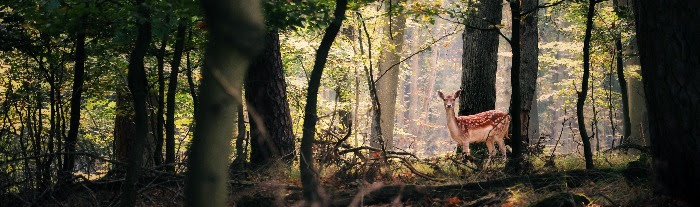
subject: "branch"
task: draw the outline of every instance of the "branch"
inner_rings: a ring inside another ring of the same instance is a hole
[[[539,5],[535,8],[527,11],[525,13],[521,13],[520,15],[521,17],[524,16],[528,15],[533,12],[538,11],[536,10],[541,9],[556,6],[568,0],[562,0],[552,3]]]
[[[428,46],[421,49],[413,53],[407,57],[392,65],[386,70],[375,80],[374,81],[375,84],[388,72],[393,69],[400,64],[408,60],[414,56],[425,51],[426,50],[431,48],[431,46],[440,41],[452,35],[456,34],[461,31],[463,31],[461,29],[457,29],[452,32],[447,34],[446,34],[439,38],[429,43]]]

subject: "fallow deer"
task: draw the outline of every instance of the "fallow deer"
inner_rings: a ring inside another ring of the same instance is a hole
[[[470,155],[469,143],[480,143],[485,142],[489,153],[489,157],[486,163],[487,165],[495,154],[494,141],[498,144],[504,160],[506,156],[506,150],[504,142],[504,138],[508,138],[508,127],[510,123],[510,115],[497,110],[491,110],[472,115],[464,116],[456,116],[454,110],[455,100],[462,94],[460,89],[453,95],[445,95],[439,90],[438,95],[444,102],[444,106],[446,111],[447,125],[450,135],[463,149],[466,154]]]

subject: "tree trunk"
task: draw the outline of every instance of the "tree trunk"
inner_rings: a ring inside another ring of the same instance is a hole
[[[171,71],[168,84],[167,104],[166,125],[165,123],[166,135],[166,149],[165,164],[167,164],[165,169],[170,172],[175,172],[175,109],[176,111],[175,102],[175,97],[177,93],[178,77],[184,46],[186,25],[185,19],[180,19],[178,25],[176,36],[176,40],[174,49],[173,60],[171,64]]]
[[[521,38],[520,42],[521,46],[521,69],[520,73],[521,95],[521,110],[520,114],[521,120],[521,132],[522,138],[525,142],[530,143],[536,142],[537,136],[537,127],[536,118],[537,114],[531,114],[532,107],[537,107],[536,94],[538,67],[538,54],[539,50],[538,45],[538,11],[537,9],[539,0],[523,0],[521,10],[528,13],[521,17]]]
[[[508,169],[518,173],[522,167],[522,142],[523,142],[521,134],[522,122],[520,114],[521,114],[521,92],[520,73],[521,55],[520,26],[521,28],[520,20],[521,14],[520,1],[516,0],[510,0],[512,33],[510,41],[512,53],[511,65],[512,65],[510,77],[511,77],[511,89],[512,87],[510,112],[512,119],[512,129],[511,146],[512,150],[511,157],[508,162]]]
[[[499,1],[480,1],[477,6],[478,11],[472,11],[475,15],[470,15],[467,20],[467,25],[462,35],[463,41],[462,68],[461,88],[463,90],[459,98],[459,115],[471,115],[486,111],[495,109],[496,97],[496,78],[499,40],[499,35],[498,31],[492,30],[479,30],[483,28],[490,28],[494,22],[499,24],[502,19],[502,10],[503,4]]]
[[[377,96],[381,105],[380,122],[382,139],[386,149],[393,149],[393,133],[395,125],[396,113],[397,92],[400,70],[400,64],[402,51],[404,40],[404,33],[406,18],[404,13],[397,9],[402,0],[387,0],[384,6],[388,13],[388,23],[384,28],[384,34],[388,41],[380,55],[378,65],[379,75],[376,81],[377,89]],[[379,147],[380,142],[376,133],[374,133],[370,141],[372,147]]]
[[[84,28],[80,27],[76,33],[75,54],[75,61],[71,101],[70,122],[70,126],[68,134],[65,141],[65,149],[68,155],[65,155],[62,171],[63,171],[62,179],[66,179],[70,177],[75,163],[75,156],[71,154],[75,152],[76,148],[77,138],[79,131],[81,103],[81,97],[84,83],[85,63],[87,58],[85,48],[85,43],[86,37]],[[84,15],[81,19],[82,24],[86,24],[86,18]]]
[[[242,100],[241,89],[249,63],[249,59],[256,56],[262,41],[264,30],[260,1],[256,0],[238,1],[212,0],[202,0],[201,3],[209,30],[207,46],[204,63],[202,70],[200,113],[195,118],[194,137],[189,151],[188,170],[185,188],[186,206],[224,206],[227,200],[228,172],[231,140],[234,130],[233,126],[237,116],[236,111]]]
[[[336,0],[334,15],[334,19],[326,29],[316,54],[314,64],[309,81],[305,109],[303,129],[303,135],[300,147],[300,171],[303,190],[303,195],[308,205],[318,204],[325,206],[322,190],[320,187],[320,182],[313,164],[313,154],[312,150],[315,137],[315,132],[317,120],[317,97],[323,70],[327,61],[329,51],[339,31],[345,16],[345,12],[347,8],[348,0]]]
[[[649,115],[650,137],[653,160],[654,180],[655,186],[660,192],[686,202],[688,206],[700,206],[700,197],[692,192],[700,185],[700,181],[697,177],[700,172],[700,146],[698,142],[700,138],[700,73],[698,66],[700,62],[700,42],[698,38],[700,31],[700,17],[697,12],[700,8],[700,1],[637,1],[635,5],[636,9],[636,16],[637,35],[643,80]]]
[[[144,67],[144,57],[148,48],[151,37],[150,12],[144,0],[137,0],[136,2],[138,19],[143,20],[137,22],[138,33],[134,47],[129,58],[128,73],[128,85],[132,95],[133,101],[135,132],[132,144],[128,148],[128,158],[127,175],[121,190],[122,198],[120,205],[126,207],[134,206],[137,196],[136,184],[141,176],[141,167],[148,131],[148,119],[146,102],[147,90],[146,86],[147,82]]]
[[[197,117],[199,113],[199,104],[195,83],[193,79],[192,71],[193,69],[191,65],[190,51],[188,50],[186,53],[186,60],[187,74],[186,72],[189,89],[189,91],[193,101],[193,117]],[[191,43],[192,41],[192,30],[190,29],[188,33],[189,42]]]
[[[130,104],[131,97],[126,89],[126,87],[116,86],[116,105],[113,136],[114,136],[114,156],[117,161],[128,163],[128,150],[134,136],[135,126],[133,120],[133,113],[131,110],[131,102]],[[124,166],[116,166],[120,168]],[[124,169],[116,169],[120,171]]]
[[[594,167],[592,156],[592,151],[591,147],[590,138],[587,132],[585,124],[584,113],[584,106],[588,91],[588,84],[590,76],[590,50],[591,36],[593,24],[593,18],[595,14],[595,0],[589,0],[588,10],[587,15],[586,28],[584,40],[583,53],[583,77],[581,83],[582,84],[581,91],[577,93],[577,118],[580,135],[583,143],[584,150],[584,154],[586,165],[586,169],[593,169]]]
[[[153,157],[156,166],[161,166],[163,157],[162,155],[164,136],[164,127],[165,119],[164,121],[165,91],[165,80],[164,73],[165,57],[167,41],[168,35],[164,35],[162,38],[160,47],[156,55],[157,63],[157,70],[158,92],[157,97],[153,98],[156,102],[157,106],[155,117],[155,123],[153,131],[153,135],[155,136],[155,148],[153,151]]]
[[[245,84],[245,95],[247,103],[250,120],[251,165],[255,167],[260,167],[265,166],[276,160],[282,159],[285,163],[290,163],[295,156],[294,151],[295,145],[290,112],[286,94],[286,86],[282,61],[278,31],[275,29],[266,33],[264,39],[264,48],[262,52],[252,59]],[[262,120],[262,123],[256,123],[255,120]]]
[[[621,33],[615,33],[615,46],[617,65],[616,63],[617,76],[621,91],[623,110],[623,128],[624,132],[622,141],[623,140],[627,143],[629,143],[629,138],[632,132],[632,126],[630,116],[630,108],[628,92],[628,87],[626,79],[624,75],[624,63],[622,55],[622,48]],[[613,6],[615,13],[619,16],[621,16],[621,8],[618,0],[613,0]]]
[[[244,148],[243,144],[246,136],[246,130],[244,112],[242,104],[238,106],[237,113],[237,130],[235,154],[236,156],[234,160],[231,165],[232,171],[242,171],[245,166],[247,158]]]

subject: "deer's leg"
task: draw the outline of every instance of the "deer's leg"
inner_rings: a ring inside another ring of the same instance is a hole
[[[471,156],[470,151],[469,143],[466,141],[462,143],[462,149],[466,156]]]
[[[487,167],[490,163],[491,159],[495,153],[495,149],[494,142],[493,140],[487,140],[486,143],[489,155],[488,156],[487,160],[485,164]]]
[[[504,139],[502,138],[497,140],[499,147],[500,150],[502,154],[503,160],[506,160],[506,148],[504,143]]]

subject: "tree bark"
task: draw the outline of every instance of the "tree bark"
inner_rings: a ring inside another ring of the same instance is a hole
[[[480,29],[493,27],[493,23],[500,23],[502,19],[502,10],[503,4],[499,1],[480,1],[477,6],[478,11],[470,11],[474,14],[469,16],[467,20],[467,25],[462,35],[463,43],[462,66],[462,73],[461,84],[462,92],[459,98],[459,110],[458,114],[462,116],[475,114],[486,111],[495,109],[496,97],[496,78],[499,40],[499,33],[495,30],[480,30]]]
[[[698,36],[700,32],[700,17],[696,11],[700,11],[700,2],[696,1],[636,1],[635,18],[643,81],[649,115],[650,137],[653,159],[654,183],[658,191],[684,201],[690,206],[700,206],[700,198],[692,192],[700,185],[700,181],[697,177],[700,172],[700,146],[698,142],[700,138],[700,82],[700,71],[698,67],[700,63],[700,40]]]
[[[531,114],[532,107],[537,107],[536,94],[538,67],[538,51],[539,53],[538,42],[538,0],[523,0],[521,11],[530,12],[521,17],[521,43],[521,69],[520,73],[521,89],[521,110],[520,114],[521,120],[521,130],[522,139],[529,144],[535,142],[538,137],[537,128],[537,114]]]
[[[242,104],[237,108],[237,130],[235,154],[236,156],[234,160],[231,165],[232,171],[238,171],[242,170],[245,166],[247,158],[247,155],[244,149],[243,145],[246,135],[246,130],[244,112]]]
[[[379,75],[376,81],[377,91],[377,96],[382,106],[380,116],[381,135],[386,149],[393,149],[393,133],[395,125],[396,115],[397,90],[400,71],[400,64],[398,64],[401,58],[404,40],[404,33],[406,18],[404,14],[397,9],[402,0],[387,0],[384,6],[388,13],[388,23],[384,28],[384,34],[388,41],[380,55],[378,65],[379,71]],[[372,147],[379,147],[380,142],[378,134],[374,133],[370,141]]]
[[[319,204],[324,207],[326,204],[317,174],[313,164],[313,154],[312,150],[315,137],[316,124],[318,120],[317,109],[317,98],[320,85],[320,81],[327,59],[329,51],[339,31],[345,16],[345,12],[347,8],[348,0],[336,0],[334,15],[334,19],[326,29],[316,54],[314,64],[309,81],[305,109],[303,129],[303,135],[300,147],[300,171],[303,190],[303,195],[308,205]]]
[[[129,147],[128,152],[128,158],[127,175],[121,190],[122,197],[120,205],[126,207],[134,206],[137,197],[136,190],[136,185],[141,175],[141,167],[146,140],[148,132],[148,119],[146,102],[147,90],[147,83],[144,65],[144,57],[149,46],[151,35],[150,12],[144,0],[136,0],[137,16],[137,27],[138,31],[134,49],[133,49],[129,58],[128,73],[127,77],[129,89],[132,95],[133,101],[135,132],[132,143]]]
[[[176,36],[173,58],[171,65],[171,71],[168,84],[167,105],[167,109],[165,129],[166,137],[165,141],[166,143],[165,152],[166,150],[165,163],[167,165],[165,169],[170,172],[175,172],[175,121],[175,101],[176,101],[175,97],[177,93],[178,77],[184,46],[186,27],[185,19],[180,19],[178,25]]]
[[[162,155],[164,136],[164,125],[165,121],[164,117],[165,99],[165,80],[164,73],[165,57],[167,41],[168,35],[165,35],[160,38],[162,38],[160,47],[156,54],[157,64],[157,70],[158,92],[157,96],[154,99],[157,105],[155,117],[155,124],[153,129],[153,133],[155,140],[155,148],[153,151],[153,157],[156,166],[161,166],[163,157]]]
[[[65,155],[62,171],[63,171],[63,179],[69,178],[75,164],[75,157],[72,153],[76,151],[77,138],[79,131],[81,103],[81,97],[84,83],[85,65],[87,57],[85,49],[85,45],[86,35],[83,26],[80,27],[76,33],[75,54],[75,60],[71,100],[70,122],[69,131],[65,141],[65,150],[69,154]],[[86,24],[86,17],[85,16],[81,17],[81,24]]]
[[[205,20],[208,26],[208,39],[204,63],[202,70],[200,113],[195,118],[194,136],[189,152],[188,171],[185,181],[185,206],[225,206],[227,199],[228,171],[231,141],[233,135],[237,106],[242,102],[241,89],[250,59],[256,55],[262,42],[261,38],[264,33],[263,19],[259,0],[234,1],[218,0],[202,0],[201,5],[205,15]]]
[[[577,103],[577,118],[580,135],[583,143],[586,169],[594,169],[590,139],[586,129],[584,115],[584,106],[588,91],[588,83],[590,76],[590,50],[591,36],[593,24],[593,18],[595,14],[595,8],[596,0],[589,0],[585,33],[583,51],[583,77],[581,83],[582,84],[581,91],[576,93],[578,94]]]
[[[191,65],[190,51],[188,50],[186,53],[186,60],[187,74],[186,72],[189,89],[189,90],[193,103],[193,117],[197,117],[199,113],[199,103],[197,95],[196,86],[193,78],[192,71],[193,69]],[[191,43],[192,41],[192,30],[190,29],[188,33],[189,42]]]
[[[521,86],[520,79],[521,49],[521,40],[520,26],[521,10],[520,8],[521,4],[519,0],[510,0],[512,33],[510,41],[510,45],[512,50],[511,69],[511,89],[512,87],[510,112],[512,119],[512,127],[511,146],[512,150],[511,157],[508,162],[508,169],[515,172],[519,172],[522,167],[522,139],[521,132],[522,122],[520,114],[521,114]]]
[[[133,114],[131,110],[130,97],[126,87],[116,86],[116,111],[114,123],[114,130],[113,134],[114,138],[114,156],[117,161],[124,162],[128,162],[128,150],[134,136],[135,126],[133,120]],[[119,170],[124,170],[122,169],[116,169]]]
[[[244,85],[249,117],[253,117],[258,116],[263,123],[257,123],[252,118],[250,124],[251,164],[255,167],[260,167],[265,166],[276,160],[280,159],[289,164],[295,156],[294,152],[295,146],[290,112],[286,94],[286,86],[280,48],[279,35],[277,30],[273,29],[265,34],[264,50],[254,58],[251,62],[248,75]]]
[[[623,129],[624,131],[622,140],[629,144],[629,138],[632,132],[631,120],[630,115],[630,108],[628,92],[628,87],[626,79],[624,75],[624,63],[622,55],[622,50],[623,50],[621,38],[621,33],[615,33],[615,42],[616,60],[617,62],[616,67],[618,82],[619,82],[623,108]],[[619,16],[621,16],[621,8],[618,0],[613,0],[613,6],[615,13]]]

